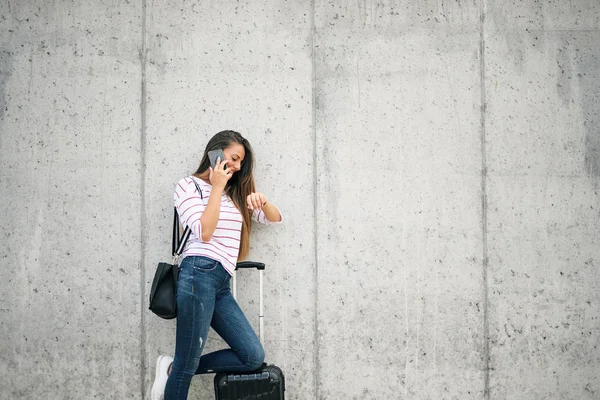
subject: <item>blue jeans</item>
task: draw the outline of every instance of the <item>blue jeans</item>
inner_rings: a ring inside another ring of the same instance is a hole
[[[189,388],[193,375],[215,372],[249,372],[257,369],[262,365],[264,358],[264,350],[258,338],[231,293],[230,286],[231,277],[219,262],[206,257],[196,256],[188,256],[182,260],[178,279],[177,302],[176,346],[172,369],[167,381],[164,400],[187,399]],[[223,338],[230,348],[214,352],[201,356],[208,334],[210,326]]]

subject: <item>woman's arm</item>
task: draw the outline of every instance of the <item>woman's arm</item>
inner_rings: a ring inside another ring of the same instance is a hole
[[[213,186],[209,198],[207,205],[200,219],[201,223],[202,236],[201,240],[205,242],[210,241],[218,223],[220,212],[221,199],[223,192],[223,188]]]
[[[219,219],[220,213],[221,198],[228,180],[231,178],[232,174],[230,169],[223,169],[227,162],[226,160],[221,160],[218,158],[214,170],[209,167],[209,179],[211,182],[212,188],[207,205],[200,219],[202,230],[202,241],[209,241],[212,237],[217,225]]]
[[[262,211],[263,211],[267,220],[271,222],[281,222],[282,218],[280,213],[276,206],[271,203],[267,200],[262,207]]]

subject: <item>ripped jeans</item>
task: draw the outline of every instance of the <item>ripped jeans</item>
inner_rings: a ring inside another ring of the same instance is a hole
[[[257,369],[262,365],[264,358],[264,350],[258,338],[231,293],[230,286],[231,277],[219,262],[206,257],[196,256],[188,256],[182,260],[178,279],[177,302],[176,346],[172,369],[167,381],[164,400],[187,399],[189,388],[193,375],[215,372],[249,372]],[[214,352],[201,356],[208,334],[210,326],[223,338],[230,348]]]

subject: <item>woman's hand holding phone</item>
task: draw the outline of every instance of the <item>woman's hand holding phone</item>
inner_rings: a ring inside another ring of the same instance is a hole
[[[219,187],[224,189],[228,181],[232,176],[231,169],[227,167],[228,160],[222,160],[219,156],[216,161],[215,168],[209,167],[209,179],[213,187]]]

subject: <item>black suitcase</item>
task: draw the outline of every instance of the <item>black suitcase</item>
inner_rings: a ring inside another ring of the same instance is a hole
[[[284,374],[278,366],[264,364],[259,370],[248,373],[217,373],[214,379],[215,400],[284,400],[285,382]],[[263,342],[263,273],[265,267],[265,263],[252,262],[246,261],[237,264],[236,269],[245,268],[255,268],[259,270],[260,299],[259,302],[259,337],[261,342]],[[233,290],[235,295],[236,290],[234,278],[233,283]]]

